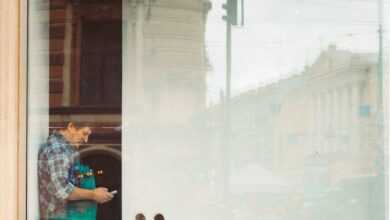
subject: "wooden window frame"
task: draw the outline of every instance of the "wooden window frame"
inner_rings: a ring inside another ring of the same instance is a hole
[[[18,112],[19,116],[19,133],[18,135],[20,139],[18,149],[19,147],[18,160],[19,167],[18,170],[18,209],[16,210],[18,214],[17,219],[20,220],[27,220],[27,115],[28,113],[27,108],[28,108],[27,104],[28,77],[28,68],[27,70],[28,61],[28,0],[17,0],[19,3],[19,43],[20,45],[19,52],[19,108]]]
[[[27,110],[27,17],[28,0],[1,0],[0,5],[1,10],[0,17],[0,56],[0,142],[2,159],[0,162],[0,168],[2,168],[2,176],[0,181],[2,189],[2,198],[0,201],[0,219],[17,219],[21,220],[26,219],[26,185],[27,181],[26,176],[26,132],[27,118],[26,119]]]

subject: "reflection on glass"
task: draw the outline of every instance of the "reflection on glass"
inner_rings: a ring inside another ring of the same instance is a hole
[[[99,207],[98,219],[151,218],[157,213],[169,220],[190,219],[357,219],[385,219],[385,166],[383,133],[384,123],[383,99],[384,73],[388,68],[384,63],[386,34],[381,12],[387,6],[379,1],[333,0],[304,1],[300,0],[253,1],[215,0],[123,0],[107,1],[101,0],[50,1],[50,20],[48,29],[50,33],[50,60],[47,77],[36,85],[51,91],[31,90],[30,104],[50,111],[49,122],[29,135],[30,140],[41,141],[45,131],[60,128],[69,120],[90,124],[93,128],[90,144],[81,147],[82,159],[97,171],[97,182],[118,191],[118,198],[109,205]],[[227,39],[226,11],[222,5],[237,2],[237,14],[239,22],[231,27],[231,43]],[[43,119],[48,112],[40,114],[30,110],[29,115]],[[49,95],[50,101],[37,101],[40,93]],[[38,70],[29,71],[30,81],[39,75]],[[230,61],[226,55],[230,46],[232,54]],[[34,166],[34,157],[30,156],[29,167]],[[231,80],[226,80],[231,65]],[[37,32],[37,25],[30,28]]]
[[[125,167],[132,175],[127,180],[130,187],[128,197],[131,205],[129,211],[161,212],[170,219],[384,219],[383,155],[381,118],[380,89],[378,80],[380,59],[378,2],[368,1],[245,1],[245,25],[232,27],[232,60],[231,97],[226,97],[226,24],[222,17],[226,12],[221,5],[227,1],[206,1],[200,9],[197,1],[185,1],[181,5],[156,1],[142,27],[135,25],[133,30],[142,32],[142,36],[135,34],[135,59],[141,67],[128,70],[128,74],[137,73],[140,85],[134,93],[126,92],[124,99],[130,99],[130,94],[135,94],[134,105],[125,105],[125,118],[126,154]],[[143,54],[137,58],[137,49]]]

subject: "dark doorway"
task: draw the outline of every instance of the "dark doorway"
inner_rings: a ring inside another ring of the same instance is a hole
[[[121,21],[94,21],[92,22],[82,22],[81,47],[81,61],[80,84],[80,105],[89,106],[121,106],[122,62],[122,25]]]
[[[107,187],[110,191],[117,190],[118,192],[115,196],[113,200],[105,204],[98,206],[97,220],[121,220],[121,170],[121,160],[112,156],[109,154],[99,152],[95,154],[90,154],[83,157],[81,159],[83,163],[88,165],[94,170],[96,178],[96,183],[97,187]]]
[[[91,127],[93,132],[87,145],[83,146],[84,150],[98,145],[121,151],[121,131],[117,129],[121,126],[122,68],[122,0],[90,0],[74,1],[52,0],[50,4],[50,117],[50,131],[62,129],[70,122]],[[107,187],[110,191],[114,190],[118,191],[113,200],[106,204],[98,207],[98,220],[121,220],[121,164],[120,153],[114,155],[103,150],[85,154],[81,159],[95,171],[97,186]]]

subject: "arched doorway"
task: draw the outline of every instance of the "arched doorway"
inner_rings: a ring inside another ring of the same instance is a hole
[[[82,163],[89,165],[95,172],[96,180],[96,185],[99,187],[107,187],[110,191],[117,190],[118,192],[115,196],[113,200],[105,204],[99,205],[97,215],[97,220],[121,220],[121,181],[122,183],[121,174],[121,157],[119,151],[103,147],[92,147],[84,150],[80,152],[81,158]]]

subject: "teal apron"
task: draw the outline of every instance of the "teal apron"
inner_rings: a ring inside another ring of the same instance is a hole
[[[96,220],[97,210],[97,203],[93,201],[87,200],[82,200],[78,201],[72,201],[68,202],[67,207],[67,220]],[[70,181],[76,186],[80,188],[87,189],[95,189],[96,187],[95,177],[92,169],[85,165],[79,163],[75,163],[75,165],[71,168],[70,173]]]

